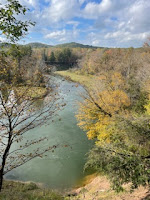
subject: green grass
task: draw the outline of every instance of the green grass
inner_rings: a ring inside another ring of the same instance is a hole
[[[82,75],[75,73],[77,72],[65,71],[56,71],[55,74],[58,75],[65,77],[67,80],[72,80],[70,81],[76,82],[84,86],[89,87],[91,86],[94,79],[94,76],[92,75]]]
[[[40,189],[36,184],[31,182],[32,183],[25,183],[9,181],[4,181],[2,192],[0,194],[0,200],[61,200],[65,199],[61,195],[54,191],[46,189]]]

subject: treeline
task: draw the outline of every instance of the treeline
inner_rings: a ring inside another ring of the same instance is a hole
[[[65,65],[67,66],[67,68],[71,67],[76,64],[77,64],[77,59],[78,61],[79,56],[72,51],[72,49],[68,48],[61,48],[63,49],[51,51],[50,55],[48,55],[48,52],[44,49],[43,53],[42,54],[42,59],[46,62],[50,64],[54,64]]]
[[[99,49],[87,51],[78,62],[79,69],[79,73],[84,74],[92,74],[90,75],[101,74],[102,72],[113,71],[118,71],[122,73],[122,74],[129,73],[130,75],[130,70],[133,71],[136,69],[142,68],[143,65],[147,65],[149,61],[149,50],[146,48],[138,48],[140,49],[129,48],[125,49],[117,48],[110,49],[112,48],[108,49]]]
[[[46,67],[44,62],[41,60],[37,60],[37,57],[33,52],[30,46],[16,45],[12,45],[8,48],[6,48],[0,52],[0,80],[8,84],[20,85],[26,85],[31,84],[35,86],[45,86],[43,73]],[[5,54],[8,56],[3,56],[3,54]]]
[[[41,59],[50,64],[57,64],[64,65],[61,70],[65,69],[74,68],[78,68],[78,73],[85,74],[90,74],[92,75],[100,73],[102,71],[106,70],[111,70],[116,69],[116,66],[120,69],[122,70],[126,68],[130,62],[134,62],[135,66],[137,63],[137,68],[140,64],[139,63],[147,62],[146,59],[146,52],[147,52],[146,48],[142,48],[136,49],[132,48],[94,48],[96,49],[88,48],[39,48],[33,49],[33,51],[39,60],[40,59]]]
[[[84,56],[86,52],[90,50],[91,49],[81,48],[58,48],[53,47],[55,48],[39,48],[33,49],[34,54],[36,55],[38,59],[41,59],[46,62],[45,63],[56,66],[58,70],[65,70],[71,68],[77,67],[78,63],[79,60]]]

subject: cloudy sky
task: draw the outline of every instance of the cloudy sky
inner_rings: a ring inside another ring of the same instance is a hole
[[[32,42],[41,42],[53,45],[62,43],[71,42],[77,42],[96,46],[115,47],[137,47],[142,46],[147,37],[150,36],[150,0],[19,0],[22,4],[30,8],[25,18],[36,22],[36,26],[30,29],[29,35],[24,39],[25,43]],[[1,4],[5,0],[0,0]]]

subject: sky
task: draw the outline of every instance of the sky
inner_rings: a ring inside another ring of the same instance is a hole
[[[54,45],[63,43],[74,42],[96,46],[105,47],[138,47],[142,46],[150,34],[150,0],[19,0],[22,5],[24,5],[30,9],[24,17],[23,20],[26,20],[30,19],[36,22],[36,26],[29,29],[29,33],[22,41],[23,43],[36,42],[40,42],[45,43],[50,45]],[[0,3],[3,5],[6,0],[0,0]]]

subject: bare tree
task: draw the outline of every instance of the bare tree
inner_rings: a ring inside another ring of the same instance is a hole
[[[32,88],[32,93],[30,86],[26,87],[19,92],[17,87],[17,89],[10,86],[6,88],[1,85],[0,90],[0,190],[1,192],[3,181],[3,177],[5,174],[13,169],[18,167],[36,157],[41,156],[48,151],[54,150],[58,145],[58,144],[40,149],[37,144],[47,139],[48,138],[42,137],[34,140],[30,140],[30,134],[29,130],[31,130],[44,124],[48,122],[56,115],[58,110],[60,110],[63,105],[61,105],[61,101],[55,91],[51,91],[44,99],[36,94],[36,89]],[[34,151],[32,147],[31,153],[25,153],[26,148],[35,145]],[[42,104],[37,109],[36,103],[42,100]],[[11,150],[14,143],[15,145],[15,149]],[[37,95],[35,99],[35,94]]]

